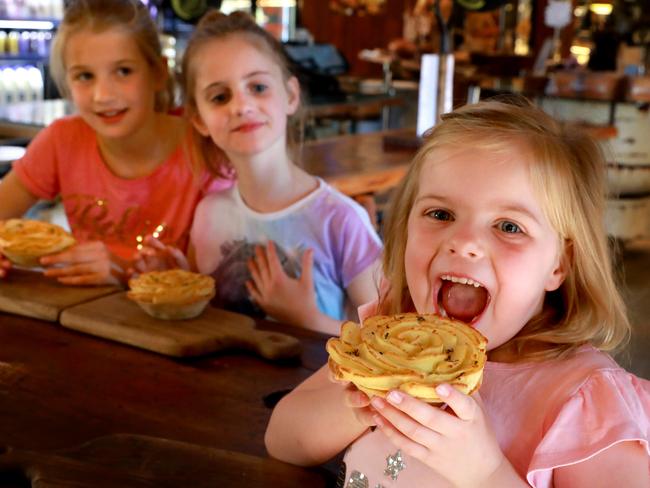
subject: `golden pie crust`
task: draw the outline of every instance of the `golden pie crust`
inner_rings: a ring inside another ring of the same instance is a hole
[[[23,219],[9,219],[0,223],[0,252],[15,264],[30,267],[40,266],[40,257],[60,252],[77,243],[72,235],[60,226],[42,221]]]
[[[127,294],[128,298],[136,302],[145,312],[156,318],[168,320],[176,320],[193,318],[201,314],[215,293],[215,283],[212,277],[180,269],[147,272],[129,280],[129,286],[130,290]]]
[[[443,403],[434,390],[437,385],[444,382],[469,395],[479,388],[487,355],[487,339],[475,329],[461,322],[430,314],[405,313],[392,316],[376,316],[367,318],[361,326],[349,321],[342,324],[340,338],[329,338],[326,347],[329,354],[328,366],[336,379],[354,383],[358,389],[371,396],[385,396],[389,390],[398,389],[429,403]]]

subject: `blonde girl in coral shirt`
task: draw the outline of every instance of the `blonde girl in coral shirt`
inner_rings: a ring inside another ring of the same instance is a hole
[[[22,216],[38,199],[61,197],[69,224],[78,244],[69,250],[41,259],[45,275],[71,285],[124,282],[133,256],[146,237],[154,235],[164,242],[185,249],[195,206],[204,193],[219,184],[205,171],[192,168],[186,147],[190,137],[189,127],[183,118],[167,114],[173,95],[165,59],[162,55],[157,30],[146,7],[139,0],[110,0],[99,2],[72,1],[67,7],[52,47],[51,64],[53,76],[62,93],[69,97],[75,105],[77,115],[58,120],[38,134],[27,150],[25,157],[14,164],[14,168],[0,184],[0,219]],[[4,276],[10,267],[9,262],[0,256],[0,277]]]

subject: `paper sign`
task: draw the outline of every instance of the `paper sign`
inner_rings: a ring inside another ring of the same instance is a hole
[[[451,111],[453,106],[453,87],[454,59],[453,55],[423,54],[421,60],[417,123],[417,135],[421,136],[427,130],[436,124],[441,114]]]

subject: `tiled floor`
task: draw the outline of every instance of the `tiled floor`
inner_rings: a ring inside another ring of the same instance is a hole
[[[622,262],[625,285],[624,294],[633,328],[632,338],[627,349],[616,358],[620,364],[637,375],[646,379],[650,379],[650,242],[640,242],[629,246],[622,251]]]

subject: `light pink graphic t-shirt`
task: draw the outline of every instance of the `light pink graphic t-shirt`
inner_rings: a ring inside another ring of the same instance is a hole
[[[179,145],[169,158],[147,176],[133,179],[124,179],[113,174],[101,159],[94,131],[78,116],[71,116],[56,121],[38,134],[29,146],[24,157],[14,163],[13,168],[20,180],[31,193],[42,199],[52,199],[60,194],[73,235],[80,241],[102,240],[110,251],[124,259],[130,260],[145,236],[153,235],[163,242],[186,250],[195,207],[205,193],[230,187],[233,182],[227,179],[215,179],[205,172],[198,178],[193,174],[187,157],[184,143]]]

